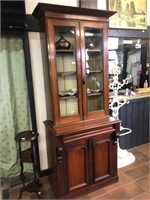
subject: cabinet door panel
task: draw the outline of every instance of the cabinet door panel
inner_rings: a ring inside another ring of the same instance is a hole
[[[102,116],[108,112],[107,101],[108,96],[106,96],[106,92],[108,89],[108,79],[106,69],[107,71],[107,52],[105,48],[104,47],[105,35],[105,31],[108,27],[98,23],[93,23],[83,22],[80,27],[81,27],[81,41],[82,46],[85,50],[86,51],[82,51],[82,80],[83,78],[85,84],[83,84],[83,98],[84,104],[83,108],[84,112],[84,119]]]
[[[69,190],[72,190],[77,188],[81,188],[82,186],[86,186],[88,183],[89,178],[88,171],[88,146],[87,142],[83,143],[79,142],[80,143],[76,142],[78,144],[73,143],[68,145],[70,146],[66,147],[66,158],[67,162],[68,180],[68,184]]]
[[[108,136],[104,138],[97,138],[92,140],[92,164],[93,162],[92,169],[92,181],[94,182],[108,177],[111,176],[111,168],[110,170],[111,164],[111,149],[112,143],[110,137],[111,136]]]

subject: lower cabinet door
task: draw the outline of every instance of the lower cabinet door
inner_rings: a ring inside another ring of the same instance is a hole
[[[86,190],[91,187],[97,184],[98,185],[103,185],[103,186],[117,177],[117,144],[114,143],[113,138],[113,131],[104,131],[104,133],[102,132],[93,134],[93,136],[88,137],[85,139],[82,138],[78,139],[77,138],[73,140],[65,140],[64,145],[64,160],[65,166],[64,171],[66,175],[68,194],[73,192],[78,191],[82,192],[82,188],[84,192]]]
[[[98,181],[102,181],[102,180],[110,178],[110,177],[113,173],[112,157],[113,153],[113,142],[111,139],[111,134],[110,134],[103,136],[99,136],[95,137],[92,139],[90,144],[91,148],[91,175],[92,181],[93,183]],[[116,162],[116,159],[114,159],[114,162]]]
[[[73,142],[69,142],[65,143],[65,152],[67,176],[68,183],[68,187],[69,191],[71,191],[77,189],[82,188],[87,186],[89,181],[89,170],[88,151],[88,140],[77,140]]]

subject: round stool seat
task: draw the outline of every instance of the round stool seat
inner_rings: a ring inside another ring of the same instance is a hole
[[[18,142],[27,142],[32,141],[36,139],[37,139],[38,135],[38,133],[33,131],[24,131],[19,133],[15,136],[15,140]]]

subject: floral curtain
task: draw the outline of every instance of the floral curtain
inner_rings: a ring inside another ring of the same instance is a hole
[[[23,41],[22,37],[18,36],[9,35],[1,36],[0,41],[0,177],[8,178],[18,176],[20,172],[20,168],[18,154],[18,146],[14,139],[15,135],[19,132],[26,130],[31,130],[31,122],[28,92],[25,65],[23,45]],[[24,144],[24,148],[28,148],[26,144]]]

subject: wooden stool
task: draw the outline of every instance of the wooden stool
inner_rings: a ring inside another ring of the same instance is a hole
[[[35,192],[40,200],[40,193],[41,195],[40,188],[41,184],[39,183],[39,179],[37,166],[37,162],[35,148],[35,142],[37,142],[38,137],[38,133],[37,133],[33,131],[24,131],[19,133],[15,136],[15,140],[18,142],[19,146],[20,165],[21,166],[20,175],[20,180],[22,181],[23,185],[24,186],[20,189],[20,193],[18,199],[20,199],[22,195],[23,192],[26,191],[31,192]],[[34,180],[26,185],[25,182],[24,168],[23,163],[32,163],[33,165]],[[22,150],[21,147],[21,143],[23,142],[29,142],[31,143],[31,147],[25,150]]]

